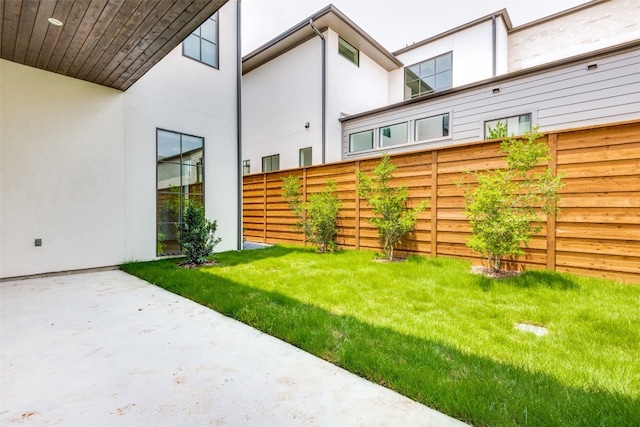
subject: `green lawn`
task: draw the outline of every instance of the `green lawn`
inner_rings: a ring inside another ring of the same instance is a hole
[[[399,263],[376,263],[372,251],[346,251],[319,255],[309,248],[277,246],[265,249],[217,254],[220,266],[189,270],[177,267],[178,259],[123,265],[124,270],[280,338],[348,370],[452,416],[475,425],[588,426],[640,426],[640,287],[607,281],[531,270],[516,278],[498,281],[470,274],[470,263],[453,259],[414,257]],[[541,337],[514,329],[521,321],[545,326],[549,333]]]

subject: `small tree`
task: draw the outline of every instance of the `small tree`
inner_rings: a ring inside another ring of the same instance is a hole
[[[336,182],[328,181],[323,192],[311,194],[307,202],[301,200],[299,177],[290,175],[283,178],[282,195],[287,201],[290,208],[298,220],[294,226],[302,230],[305,236],[317,246],[318,252],[322,253],[337,250],[336,238],[338,233],[337,224],[341,204],[336,192]]]
[[[178,224],[178,230],[180,233],[180,241],[188,262],[198,265],[203,264],[213,252],[214,248],[222,239],[214,237],[217,229],[217,221],[210,222],[205,216],[204,207],[198,201],[188,200],[186,204],[183,217],[183,222]]]
[[[549,157],[548,145],[537,140],[542,136],[534,126],[533,131],[525,134],[519,139],[505,138],[500,146],[502,152],[506,154],[507,169],[469,173],[477,179],[479,185],[467,188],[465,195],[465,214],[470,220],[472,235],[467,242],[467,246],[487,257],[489,265],[494,270],[500,269],[502,259],[508,255],[518,258],[523,253],[522,244],[528,244],[532,237],[542,229],[539,223],[542,219],[542,214],[551,215],[557,213],[558,191],[562,186],[561,177],[553,177],[551,169],[545,168],[538,173],[531,170]],[[506,125],[489,131],[492,138],[506,137]]]
[[[390,187],[389,183],[392,179],[396,167],[391,161],[389,156],[385,154],[378,165],[373,170],[373,178],[369,177],[361,171],[356,171],[359,182],[358,195],[366,199],[376,216],[368,221],[378,229],[379,240],[383,247],[385,258],[393,260],[394,246],[402,243],[401,241],[406,234],[414,229],[418,216],[427,206],[427,202],[423,201],[410,210],[407,206],[408,196],[408,187]]]

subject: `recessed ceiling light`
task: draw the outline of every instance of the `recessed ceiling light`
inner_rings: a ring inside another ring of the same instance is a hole
[[[62,26],[63,24],[60,20],[53,18],[48,18],[48,22],[56,26]]]

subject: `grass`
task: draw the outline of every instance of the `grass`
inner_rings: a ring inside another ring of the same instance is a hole
[[[265,249],[217,254],[220,266],[189,270],[177,267],[177,259],[123,265],[124,270],[291,343],[367,379],[383,385],[456,418],[475,425],[588,426],[631,426],[640,424],[640,287],[596,279],[538,271],[527,271],[521,277],[498,281],[470,274],[468,262],[451,259],[413,257],[402,263],[375,263],[373,252],[349,251],[319,255],[308,248],[277,246]],[[544,338],[516,330],[515,324],[522,322],[545,326],[550,331]]]

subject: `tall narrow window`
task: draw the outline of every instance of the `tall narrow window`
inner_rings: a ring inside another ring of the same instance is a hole
[[[339,36],[338,45],[338,50],[339,54],[347,59],[353,63],[357,66],[359,66],[359,51],[353,46],[340,37]]]
[[[262,172],[266,172],[279,170],[279,154],[275,154],[277,155],[266,156],[262,158]]]
[[[524,114],[507,117],[499,119],[490,120],[485,122],[485,139],[489,139],[489,128],[494,129],[498,123],[506,124],[507,130],[507,136],[517,135],[521,135],[531,130],[531,115],[530,113]]]
[[[206,20],[200,27],[187,37],[183,43],[183,55],[213,67],[218,68],[219,59],[218,42],[219,33],[218,28],[218,12]]]
[[[312,163],[312,147],[310,147],[306,148],[300,149],[299,154],[299,166],[301,167],[310,166]]]
[[[411,66],[405,68],[405,99],[410,99],[434,92],[452,88],[452,52],[449,53],[435,57]]]
[[[157,130],[157,241],[156,254],[161,255],[178,254],[182,252],[178,234],[178,225],[181,223],[186,201],[193,200],[203,203],[203,183],[204,171],[203,162],[204,138],[158,129]]]
[[[242,162],[243,174],[245,175],[250,174],[250,160],[243,160]]]

